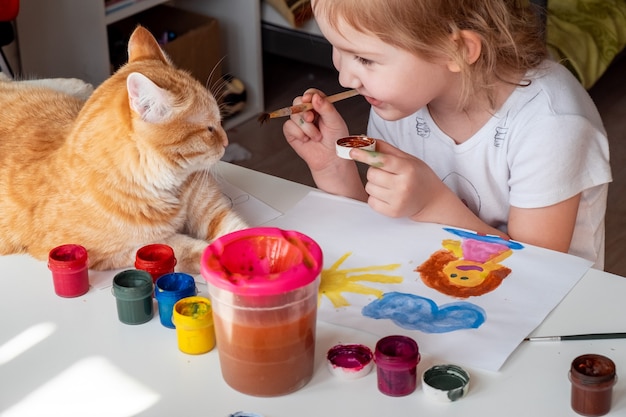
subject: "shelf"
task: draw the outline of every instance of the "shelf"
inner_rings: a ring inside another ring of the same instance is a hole
[[[260,1],[244,0],[141,0],[106,14],[104,0],[21,0],[16,26],[21,64],[21,75],[25,78],[77,78],[97,86],[111,76],[111,58],[109,52],[108,29],[110,25],[159,5],[167,3],[175,7],[213,17],[219,22],[221,48],[225,57],[222,68],[243,81],[246,86],[247,102],[241,113],[226,121],[224,125],[233,126],[261,113],[264,107],[263,90]]]
[[[166,3],[169,0],[137,0],[137,1],[120,9],[114,11],[105,15],[105,24],[108,25],[143,11],[160,4]]]

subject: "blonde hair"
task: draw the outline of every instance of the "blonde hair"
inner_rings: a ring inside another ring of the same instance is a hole
[[[376,36],[384,42],[417,55],[426,60],[433,61],[443,58],[452,60],[459,66],[462,79],[462,89],[459,107],[465,109],[471,97],[477,93],[484,92],[493,105],[494,86],[497,81],[517,83],[518,78],[528,70],[537,67],[546,58],[547,54],[539,13],[530,5],[528,0],[314,0],[313,9],[316,16],[322,15],[334,29],[340,30],[339,23],[345,22],[359,31]],[[466,49],[459,34],[465,30],[471,31],[479,36],[481,43],[481,54],[475,62],[469,64]]]

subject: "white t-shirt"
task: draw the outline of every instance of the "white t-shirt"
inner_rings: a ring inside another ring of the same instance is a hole
[[[611,180],[608,142],[603,124],[596,108],[586,91],[567,69],[556,63],[547,60],[543,66],[526,74],[532,84],[516,89],[491,119],[474,135],[462,144],[457,144],[436,125],[425,107],[410,116],[395,122],[385,121],[371,111],[368,129],[368,136],[382,139],[426,162],[443,181],[484,222],[506,233],[510,206],[521,208],[537,208],[553,205],[582,192],[574,233],[569,253],[591,260],[595,268],[602,269],[604,264],[604,225],[608,184]]]

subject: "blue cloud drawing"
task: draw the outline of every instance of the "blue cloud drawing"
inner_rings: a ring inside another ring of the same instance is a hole
[[[439,306],[430,299],[411,294],[396,292],[384,293],[382,298],[374,301],[363,308],[361,313],[365,316],[376,319],[390,319],[399,327],[411,330],[416,330],[426,333],[443,333],[466,329],[477,328],[485,322],[486,314],[482,308],[471,303],[465,302],[456,302]]]

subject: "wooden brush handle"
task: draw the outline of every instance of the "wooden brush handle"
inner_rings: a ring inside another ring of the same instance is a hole
[[[334,103],[345,99],[353,97],[359,94],[357,90],[349,90],[342,92],[326,97],[326,98],[330,103]]]

